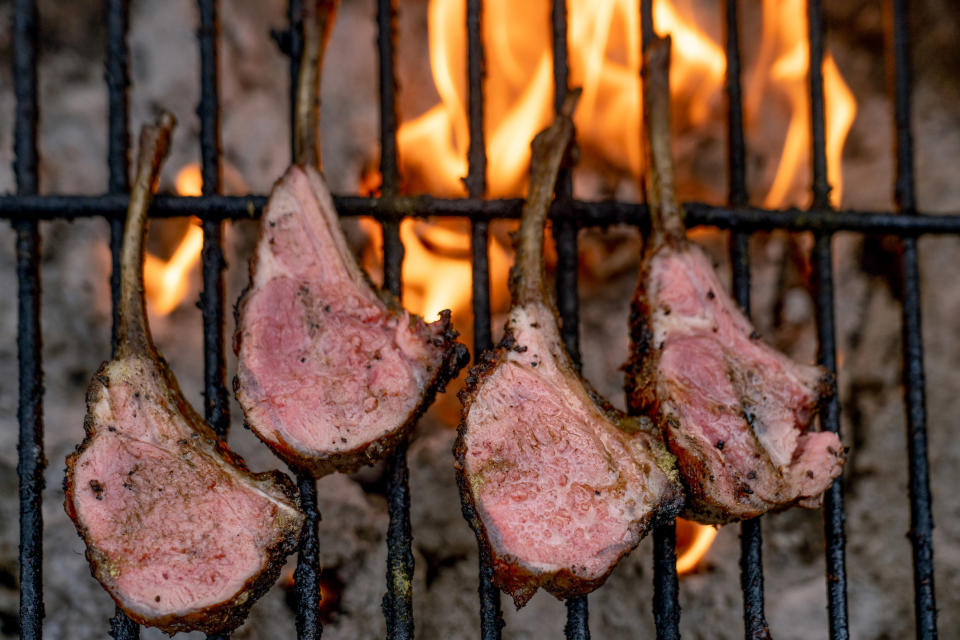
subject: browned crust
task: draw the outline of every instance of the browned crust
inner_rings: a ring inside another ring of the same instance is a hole
[[[85,545],[85,555],[90,565],[91,572],[126,615],[139,624],[158,628],[171,635],[178,632],[198,631],[210,634],[231,632],[244,622],[252,606],[276,581],[287,557],[299,546],[303,519],[297,524],[291,522],[266,550],[266,561],[262,569],[245,584],[230,600],[182,616],[174,615],[150,617],[129,609],[114,589],[108,567],[108,558],[92,541],[86,528],[79,519],[74,503],[75,494],[74,473],[77,462],[99,433],[93,417],[93,408],[100,394],[111,383],[105,372],[110,363],[104,362],[93,378],[86,394],[87,412],[84,421],[85,438],[67,458],[64,485],[65,498],[64,507]],[[220,455],[239,472],[260,485],[270,484],[281,491],[299,510],[299,494],[293,482],[284,474],[275,470],[251,474],[242,458],[230,450],[184,399],[173,376],[164,360],[160,358],[154,363],[163,379],[165,389],[191,427],[202,436],[203,443]]]
[[[508,352],[516,347],[516,340],[508,323],[502,340],[495,349],[484,353],[469,371],[464,388],[457,394],[462,404],[461,419],[453,449],[455,468],[463,516],[476,535],[481,558],[493,567],[493,584],[511,596],[517,608],[524,606],[539,588],[543,588],[559,599],[563,599],[587,594],[601,586],[622,558],[633,550],[636,545],[624,549],[610,565],[609,569],[599,578],[589,579],[576,575],[567,569],[551,572],[536,572],[527,568],[515,557],[509,554],[498,554],[493,548],[484,524],[479,515],[466,470],[466,419],[479,389],[498,366],[505,362]],[[637,545],[654,525],[672,520],[680,510],[683,500],[680,488],[674,481],[670,483],[660,502],[651,509],[649,515],[640,522]],[[600,411],[609,416],[612,422],[619,426],[625,417],[605,400],[598,402],[602,398],[587,384],[588,392]]]
[[[720,525],[752,518],[771,512],[782,511],[796,505],[811,507],[810,496],[800,496],[792,500],[775,503],[768,502],[745,492],[741,493],[737,514],[732,513],[729,505],[715,499],[710,484],[713,479],[706,459],[710,453],[698,447],[694,452],[684,449],[677,443],[674,432],[679,428],[674,417],[661,411],[657,387],[657,373],[662,345],[653,344],[654,336],[651,324],[652,310],[648,299],[649,265],[660,250],[684,251],[690,249],[689,240],[669,240],[663,244],[649,247],[642,264],[637,286],[632,299],[629,318],[631,342],[630,356],[623,366],[625,373],[624,387],[630,413],[648,415],[659,430],[665,443],[676,459],[680,477],[685,490],[685,504],[680,514],[683,518],[710,525]],[[818,399],[811,412],[813,416],[824,401],[835,393],[834,377],[822,367],[817,389]],[[748,487],[748,479],[736,472],[734,480],[739,488]],[[766,472],[777,473],[772,467]]]
[[[622,368],[625,372],[624,385],[628,410],[632,415],[648,415],[658,424],[659,405],[655,385],[660,349],[653,344],[654,335],[650,320],[652,313],[646,294],[650,263],[657,250],[648,250],[642,263],[637,286],[631,301],[629,320],[631,346],[630,355]]]

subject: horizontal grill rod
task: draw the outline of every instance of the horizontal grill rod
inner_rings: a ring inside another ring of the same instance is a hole
[[[732,209],[700,202],[683,203],[687,226],[709,226],[746,231],[765,231],[777,229],[829,233],[845,231],[906,236],[933,234],[960,235],[960,213],[902,215],[875,211],[785,208],[773,210],[752,207]],[[379,220],[394,220],[402,218],[461,217],[477,222],[505,219],[519,219],[523,201],[519,199],[448,199],[429,196],[401,196],[391,199],[356,196],[335,196],[334,201],[341,217],[370,216]],[[128,202],[126,194],[110,194],[97,196],[63,195],[0,195],[0,219],[16,220],[71,220],[88,217],[123,218]],[[266,196],[184,196],[158,195],[151,206],[150,215],[156,218],[196,216],[204,220],[257,219],[266,202]],[[649,223],[647,206],[639,203],[571,200],[553,204],[550,217],[555,220],[575,218],[581,227],[632,224],[647,230]]]

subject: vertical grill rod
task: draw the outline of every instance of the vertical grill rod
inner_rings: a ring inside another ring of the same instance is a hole
[[[849,639],[846,582],[843,476],[836,479],[824,495],[827,593],[830,636],[832,640],[845,640]],[[824,209],[830,207],[825,147],[825,121],[822,68],[824,44],[824,33],[820,0],[808,0],[809,58],[809,77],[811,108],[811,148],[813,179],[813,208]],[[831,234],[817,233],[813,250],[814,282],[818,337],[818,359],[820,364],[832,374],[836,375],[836,353]],[[838,398],[835,394],[826,400],[820,412],[821,428],[840,434]]]
[[[675,522],[659,526],[654,529],[654,583],[653,606],[657,640],[680,640],[679,626],[680,609],[676,568],[676,533]]]
[[[470,139],[468,151],[468,174],[465,181],[469,197],[481,199],[487,194],[487,160],[485,148],[483,85],[485,74],[485,62],[482,35],[482,0],[467,0],[466,28],[467,32],[467,50],[468,110]],[[488,222],[475,220],[471,225],[471,258],[473,329],[473,356],[476,363],[484,352],[492,347],[489,262],[488,258],[489,236]],[[499,590],[492,584],[493,571],[488,558],[481,556],[479,561],[478,588],[480,603],[480,627],[482,640],[499,640],[503,623]]]
[[[200,293],[200,307],[202,315],[204,354],[204,416],[218,436],[225,439],[229,429],[229,406],[225,381],[224,327],[223,323],[224,289],[222,273],[225,266],[221,244],[224,221],[203,220],[202,225],[203,239],[201,262],[203,287]],[[202,196],[218,195],[221,190],[221,167],[220,122],[218,86],[218,38],[219,32],[217,0],[198,0],[200,24],[197,34],[200,54],[200,101],[197,111],[201,126],[200,135]],[[208,640],[226,640],[227,634],[208,635]]]
[[[108,192],[112,194],[129,193],[128,165],[129,157],[128,103],[127,92],[129,86],[127,34],[129,19],[129,0],[107,0],[107,45],[105,67],[105,76],[108,93],[108,154],[107,158],[109,173]],[[109,222],[110,228],[110,245],[112,258],[111,287],[111,297],[113,302],[112,345],[116,345],[116,333],[119,323],[120,267],[120,254],[124,223],[123,218],[111,218]]]
[[[128,162],[129,158],[128,99],[127,91],[129,86],[127,34],[129,21],[129,0],[107,0],[107,41],[105,65],[105,77],[108,94],[108,149],[107,160],[109,172],[108,192],[112,194],[129,194]],[[115,217],[109,220],[112,269],[110,281],[112,306],[112,353],[115,353],[119,323],[120,267],[124,222],[123,218]],[[136,640],[140,637],[139,626],[127,617],[118,606],[115,615],[110,621],[109,635],[116,640]]]
[[[580,367],[578,291],[578,243],[577,239],[578,225],[575,220],[567,219],[554,225],[554,235],[558,257],[556,276],[557,304],[562,322],[561,333],[566,347],[577,367]],[[567,13],[565,0],[553,0],[551,15],[555,113],[559,113],[569,89],[569,71],[567,37]],[[568,168],[562,168],[557,181],[556,200],[561,203],[572,199],[572,171]]]
[[[924,367],[917,242],[917,238],[903,238],[902,243],[901,267],[903,276],[902,306],[903,376],[906,404],[909,484],[911,523],[909,534],[913,557],[916,637],[925,640],[937,638],[937,628],[933,562],[933,523],[927,447]],[[892,33],[897,170],[895,198],[899,211],[906,215],[916,215],[916,207],[911,120],[911,78],[909,24],[905,0],[892,0]]]
[[[224,292],[223,271],[225,264],[221,245],[223,225],[221,221],[203,220],[202,274],[203,286],[200,296],[200,304],[203,320],[204,350],[205,416],[219,437],[226,438],[229,425],[229,404],[225,382],[224,315]],[[200,119],[202,194],[206,196],[219,194],[221,190],[220,108],[218,90],[218,38],[219,32],[217,0],[199,0],[200,27],[198,33],[200,56],[200,70],[201,94],[198,112]]]
[[[298,640],[319,640],[322,633],[322,622],[319,615],[319,607],[321,599],[319,577],[319,550],[318,531],[320,516],[317,506],[316,481],[307,473],[298,473],[297,478],[301,504],[301,508],[306,516],[303,535],[298,553],[298,562],[294,574],[296,606],[296,628]]]
[[[406,457],[408,445],[404,440],[387,460],[387,495],[389,518],[387,537],[387,589],[382,605],[386,621],[388,640],[405,640],[413,638],[414,630],[412,599],[412,584],[414,569],[410,515],[409,476]],[[377,11],[379,67],[381,174],[381,196],[387,200],[398,196],[397,126],[396,97],[397,86],[395,64],[396,9],[395,0],[378,0]],[[402,266],[404,251],[399,234],[399,219],[382,223],[384,270],[384,287],[399,299],[402,293]]]
[[[679,627],[680,611],[677,574],[676,569],[676,526],[674,521],[655,527],[653,532],[654,544],[654,585],[653,606],[657,640],[679,640],[680,636]],[[642,46],[644,53],[655,35],[653,22],[652,0],[641,0],[641,24]]]
[[[320,516],[317,506],[316,480],[309,473],[296,471],[296,476],[301,508],[305,515],[304,531],[301,545],[298,551],[298,560],[294,575],[294,584],[296,600],[296,627],[298,640],[319,640],[322,632],[322,624],[319,618],[320,589],[319,584],[319,556],[318,531]],[[291,161],[296,162],[296,133],[295,129],[298,79],[304,43],[303,32],[304,9],[302,0],[288,0],[288,18],[289,28],[286,41],[290,58],[290,125]]]
[[[553,234],[557,252],[556,281],[556,301],[561,321],[561,336],[575,366],[579,368],[581,364],[579,343],[578,272],[578,226],[575,220],[567,220],[553,224]],[[555,114],[559,113],[569,90],[568,32],[566,0],[553,0],[551,15]],[[586,596],[578,596],[567,599],[567,621],[565,627],[566,638],[573,640],[588,640],[590,636],[588,621],[588,605]],[[561,203],[572,199],[572,171],[568,168],[562,168],[558,176],[556,190],[556,200]]]
[[[20,511],[20,633],[23,640],[39,640],[42,636],[42,620],[44,616],[42,581],[42,495],[45,464],[43,438],[41,335],[40,320],[40,276],[39,272],[40,244],[37,221],[33,220],[15,221],[18,287],[19,432],[18,463]],[[38,192],[37,109],[37,13],[34,0],[17,0],[14,6],[13,27],[13,80],[16,99],[14,133],[14,170],[19,195],[32,195]]]
[[[737,0],[725,0],[725,37],[726,69],[725,86],[728,132],[727,140],[728,156],[728,202],[731,207],[742,207],[748,205],[748,194],[746,186],[746,157],[744,137]],[[746,640],[768,640],[771,634],[765,617],[762,554],[762,533],[761,520],[757,518],[740,523],[741,556],[740,561],[743,600],[744,636]],[[732,231],[730,241],[730,251],[733,281],[733,291],[737,304],[750,316],[750,283],[749,234],[741,231]]]

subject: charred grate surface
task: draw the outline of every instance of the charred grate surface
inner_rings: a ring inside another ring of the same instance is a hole
[[[901,237],[903,349],[916,627],[917,638],[937,638],[933,567],[931,498],[928,461],[917,242],[919,234],[960,234],[960,213],[933,216],[917,212],[911,125],[911,71],[906,1],[889,0],[892,83],[895,113],[896,213],[831,209],[825,152],[822,62],[824,31],[820,0],[808,0],[813,206],[809,209],[766,210],[747,206],[737,0],[724,4],[729,188],[727,206],[685,202],[687,224],[730,228],[735,298],[749,309],[748,239],[751,232],[776,229],[814,231],[816,238],[813,255],[820,363],[836,371],[831,238],[839,230]],[[118,256],[129,187],[128,72],[129,0],[107,0],[106,78],[108,101],[108,186],[103,196],[38,195],[37,13],[35,0],[15,0],[12,21],[13,78],[16,103],[13,129],[17,194],[0,196],[0,217],[9,220],[16,231],[18,292],[20,540],[20,626],[23,639],[41,639],[43,614],[42,579],[43,398],[40,317],[39,221],[97,216],[108,219],[114,268],[111,278],[114,330],[117,324]],[[399,296],[403,250],[398,231],[403,217],[451,216],[469,219],[471,228],[475,354],[491,346],[488,245],[490,220],[519,218],[520,199],[486,199],[486,159],[483,140],[484,54],[480,34],[482,0],[467,0],[467,68],[471,141],[468,156],[467,199],[448,199],[398,194],[395,46],[396,0],[377,0],[382,193],[379,197],[336,197],[341,216],[372,215],[383,223],[385,286]],[[260,215],[265,196],[220,196],[221,166],[217,59],[218,43],[217,0],[198,0],[201,99],[199,107],[203,188],[201,197],[158,196],[150,212],[154,217],[199,216],[203,225],[201,310],[203,315],[205,417],[225,436],[229,419],[224,367],[222,222]],[[577,359],[577,232],[581,227],[628,223],[646,231],[650,221],[645,205],[573,200],[569,171],[561,177],[551,215],[558,250],[557,295],[567,348]],[[405,445],[389,461],[389,509],[387,591],[383,602],[389,638],[413,638],[410,500]],[[830,638],[848,639],[843,487],[839,478],[826,495],[824,513]],[[320,638],[316,488],[313,479],[301,476],[299,483],[309,521],[296,572],[297,638]],[[674,552],[675,530],[667,525],[654,532],[654,609],[658,638],[678,638],[680,610]],[[745,638],[770,638],[763,608],[762,540],[759,520],[741,524],[741,570]],[[566,3],[554,0],[552,12],[555,102],[560,105],[568,88]],[[479,575],[481,638],[498,639],[503,625],[499,592],[491,584],[491,568],[481,560]],[[289,0],[289,31],[273,35],[290,58],[292,95],[302,48],[302,0]],[[568,602],[567,638],[590,638],[586,597]],[[119,611],[109,624],[109,635],[117,640],[139,638],[139,628]],[[834,397],[821,411],[822,428],[839,431],[839,404]],[[653,31],[650,0],[642,1],[641,20],[645,42]]]

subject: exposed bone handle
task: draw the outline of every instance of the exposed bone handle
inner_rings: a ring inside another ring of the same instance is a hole
[[[321,156],[318,117],[320,104],[319,87],[325,49],[327,45],[339,2],[338,0],[317,0],[306,4],[303,25],[304,44],[298,77],[294,119],[295,129],[294,133],[295,159],[298,164],[314,166],[320,168]]]
[[[543,252],[544,227],[554,194],[558,173],[573,135],[574,126],[572,116],[582,91],[578,87],[568,94],[557,117],[551,125],[536,136],[531,144],[532,149],[529,192],[523,208],[517,248],[516,263],[511,271],[510,284],[515,301],[521,304],[534,301],[545,301],[547,297],[544,285],[545,271]]]
[[[646,195],[651,217],[654,245],[667,241],[677,241],[685,238],[685,225],[683,221],[683,212],[676,199],[671,146],[671,139],[669,74],[671,41],[669,36],[665,38],[654,37],[643,56],[643,88],[645,131],[645,145],[648,170]]]
[[[118,357],[123,357],[134,353],[155,354],[147,321],[144,296],[143,277],[144,246],[148,209],[155,190],[163,163],[168,153],[170,139],[177,120],[171,113],[163,111],[153,125],[145,125],[141,128],[136,178],[130,195],[121,256],[121,297],[120,304]]]

